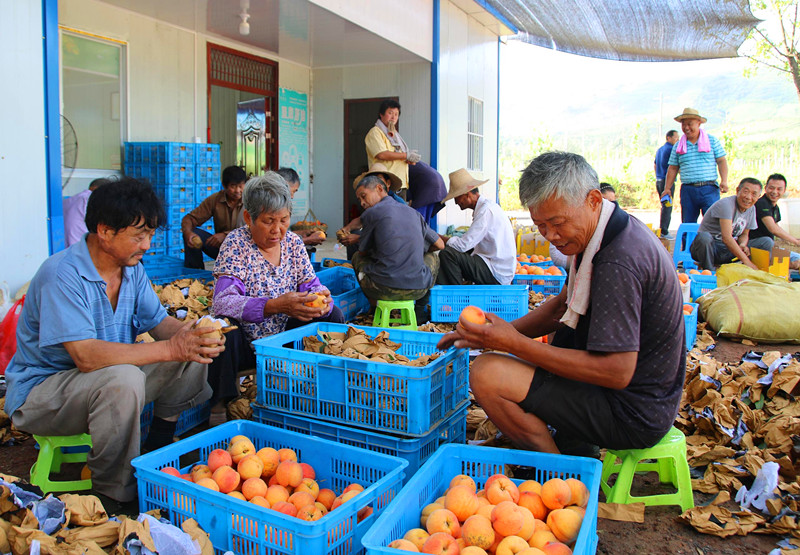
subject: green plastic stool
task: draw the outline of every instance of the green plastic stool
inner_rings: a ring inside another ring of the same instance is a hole
[[[417,330],[417,326],[415,310],[415,301],[411,300],[399,301],[378,300],[375,312],[373,323],[373,327],[390,327],[390,324],[401,324],[393,327],[401,329]],[[391,311],[397,308],[401,313],[400,318],[391,318]]]
[[[602,468],[601,487],[606,496],[607,502],[623,504],[642,502],[647,506],[672,505],[680,505],[682,512],[695,506],[693,496],[689,468],[686,458],[686,448],[685,437],[681,431],[673,427],[655,446],[645,449],[615,450],[607,450]],[[658,471],[660,483],[670,483],[678,489],[676,493],[634,497],[630,495],[630,491],[634,474],[643,471]],[[612,488],[607,484],[610,475],[619,473]],[[640,462],[649,458],[657,461],[648,463]],[[617,459],[621,459],[621,463],[617,463]]]
[[[40,488],[43,493],[88,490],[92,487],[91,479],[63,481],[55,481],[50,479],[50,473],[60,471],[62,463],[74,463],[87,462],[88,452],[66,453],[61,450],[66,447],[77,447],[86,446],[91,448],[92,444],[91,435],[84,433],[70,436],[33,436],[39,445],[39,452],[37,460],[32,467],[30,473],[30,482]]]

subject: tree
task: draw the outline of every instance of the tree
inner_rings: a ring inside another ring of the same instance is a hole
[[[751,8],[756,16],[766,20],[751,30],[738,54],[751,60],[753,70],[760,66],[768,67],[791,76],[800,101],[800,2],[796,0],[751,0]]]

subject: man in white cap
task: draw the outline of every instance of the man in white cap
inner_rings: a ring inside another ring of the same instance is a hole
[[[681,123],[683,134],[673,149],[668,162],[668,168],[662,197],[671,196],[678,171],[681,175],[681,186],[680,197],[683,223],[695,223],[701,211],[704,215],[707,211],[720,197],[720,192],[724,193],[728,191],[728,168],[725,151],[718,139],[699,127],[708,120],[695,109],[687,107],[675,120]],[[717,179],[717,170],[719,174],[719,183]]]
[[[509,285],[514,277],[516,250],[514,235],[511,223],[498,204],[480,196],[479,187],[489,180],[478,181],[463,168],[449,174],[449,192],[443,202],[453,199],[461,210],[473,209],[473,221],[466,233],[459,237],[448,237],[440,235],[446,246],[440,253],[440,269],[437,279],[437,285],[461,285],[465,280],[484,285]]]

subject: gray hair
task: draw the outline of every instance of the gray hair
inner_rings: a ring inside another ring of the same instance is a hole
[[[519,181],[519,197],[523,206],[535,208],[550,198],[567,200],[568,204],[576,206],[582,204],[590,191],[599,187],[599,180],[596,172],[583,157],[577,154],[558,151],[550,151],[542,154],[533,159],[523,171]]]
[[[257,219],[262,213],[275,213],[287,207],[291,215],[292,206],[291,193],[285,180],[277,172],[269,171],[262,175],[250,178],[245,185],[243,196],[243,207],[250,215],[253,220]]]
[[[366,176],[358,183],[357,188],[365,187],[367,189],[374,189],[378,185],[382,185],[386,190],[387,188],[386,184],[380,176],[374,174]]]

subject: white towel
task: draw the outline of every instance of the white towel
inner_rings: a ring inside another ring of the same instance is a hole
[[[579,316],[585,315],[589,306],[591,294],[591,284],[593,265],[593,259],[600,247],[606,226],[615,207],[614,203],[604,199],[597,226],[584,252],[580,268],[576,270],[576,259],[574,255],[569,257],[569,277],[567,293],[567,309],[560,321],[573,329],[577,327]]]

